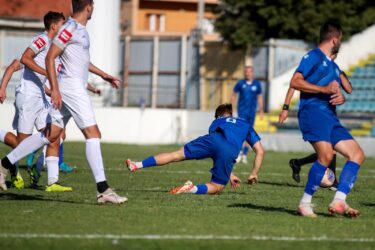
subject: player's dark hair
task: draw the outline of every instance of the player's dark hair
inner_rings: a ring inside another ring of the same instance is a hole
[[[43,20],[44,22],[44,26],[46,30],[49,30],[52,24],[57,22],[61,20],[65,20],[63,13],[59,12],[54,12],[50,11],[44,16]]]
[[[72,0],[72,5],[73,13],[78,13],[84,10],[85,7],[89,5],[93,5],[94,3],[94,1],[92,0]]]
[[[227,115],[232,116],[233,113],[232,104],[228,103],[224,104],[222,104],[217,107],[215,113],[215,118],[217,118],[226,115],[224,114],[229,114]]]
[[[333,38],[334,37],[339,37],[342,32],[342,28],[338,21],[330,20],[323,24],[320,29],[320,43],[327,41]]]

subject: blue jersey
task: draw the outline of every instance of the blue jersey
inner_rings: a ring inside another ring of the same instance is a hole
[[[310,83],[320,86],[324,86],[335,80],[341,85],[340,74],[340,70],[337,64],[333,61],[327,56],[318,48],[317,49],[312,50],[305,55],[301,61],[296,71],[302,74],[305,80]],[[306,106],[312,106],[317,107],[321,110],[330,110],[334,111],[336,107],[329,103],[330,98],[331,94],[315,94],[303,92],[301,90],[300,101],[300,105],[299,109],[302,110]]]
[[[219,131],[223,134],[226,140],[234,146],[234,150],[238,152],[242,149],[242,145],[245,140],[253,147],[256,142],[261,139],[251,126],[245,120],[241,118],[229,117],[219,117],[213,121],[209,128],[209,132],[210,134],[214,132]]]
[[[238,103],[237,110],[238,108],[238,116],[242,118],[256,117],[255,116],[257,108],[257,96],[262,93],[262,89],[261,84],[258,80],[253,80],[251,84],[248,84],[246,80],[244,79],[239,81],[238,81],[234,87],[233,91],[239,94]]]

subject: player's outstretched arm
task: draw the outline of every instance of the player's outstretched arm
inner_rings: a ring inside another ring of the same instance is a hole
[[[36,63],[34,59],[36,55],[34,51],[32,49],[28,48],[27,48],[23,54],[21,58],[21,63],[33,71],[43,75],[47,75],[47,74],[46,70],[41,67]]]
[[[53,43],[50,48],[48,52],[45,60],[46,62],[46,66],[47,76],[50,83],[51,88],[51,98],[52,104],[54,108],[59,109],[61,108],[62,102],[61,96],[58,85],[57,76],[55,68],[55,59],[62,53],[62,49],[55,44]]]
[[[15,72],[21,69],[21,64],[19,60],[15,59],[14,59],[11,64],[7,67],[2,78],[0,88],[0,103],[2,103],[5,101],[6,97],[6,90],[9,82],[14,72]]]
[[[263,96],[264,95],[261,94],[257,95],[257,99],[259,110],[260,119],[262,120],[264,117],[264,101]]]
[[[325,86],[320,86],[313,84],[310,83],[306,81],[301,73],[297,72],[293,75],[293,76],[291,80],[290,87],[296,90],[297,90],[308,93],[314,93],[319,94],[317,93],[329,94],[333,94],[339,91],[339,85],[337,81],[334,81],[329,84]]]
[[[86,87],[88,91],[92,92],[94,94],[98,94],[100,97],[101,93],[101,90],[93,86],[92,84],[88,83],[87,82],[87,87]]]
[[[251,174],[249,178],[251,177],[255,177],[257,178],[264,158],[265,152],[263,147],[260,141],[257,141],[252,148],[255,153],[255,157],[254,160]]]
[[[279,115],[279,123],[284,123],[284,121],[288,118],[289,110],[289,106],[293,97],[295,90],[293,88],[289,87],[284,103],[282,110]]]
[[[110,75],[106,73],[91,63],[90,62],[89,69],[90,72],[99,76],[104,80],[110,83],[112,87],[117,89],[119,88],[121,84],[121,80],[116,77]]]
[[[340,78],[340,79],[342,83],[343,89],[344,89],[346,93],[351,94],[353,90],[352,87],[352,85],[344,71],[341,71]]]

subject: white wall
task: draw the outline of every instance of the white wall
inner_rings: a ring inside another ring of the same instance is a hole
[[[285,73],[271,80],[269,94],[269,107],[271,111],[277,110],[281,110],[281,106],[283,105],[287,91],[289,87],[289,84],[295,70],[295,68],[293,68]],[[296,99],[299,95],[297,92],[294,96]]]

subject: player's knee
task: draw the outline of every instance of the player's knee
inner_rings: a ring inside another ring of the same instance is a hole
[[[218,194],[223,190],[225,186],[224,185],[214,184],[214,188],[215,187],[212,193],[213,194]]]
[[[362,164],[363,163],[365,159],[365,155],[361,147],[359,147],[356,149],[351,151],[349,155],[349,160],[356,162],[360,164]]]
[[[333,152],[331,151],[327,151],[329,152],[320,153],[318,157],[318,161],[322,164],[326,166],[328,166],[331,162],[333,159]]]

